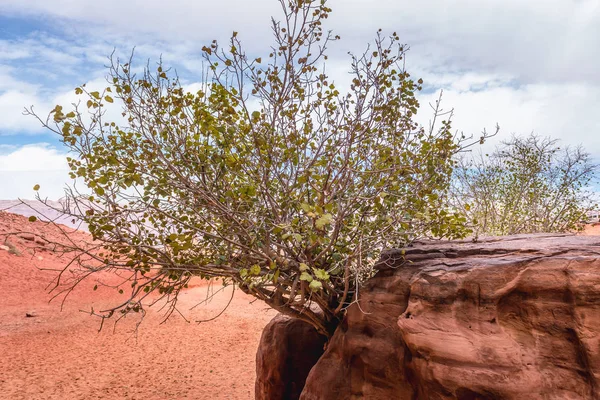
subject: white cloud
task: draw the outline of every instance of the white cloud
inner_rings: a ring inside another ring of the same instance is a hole
[[[596,0],[527,0],[458,0],[451,2],[440,0],[431,0],[427,2],[400,2],[393,0],[380,0],[367,3],[360,0],[344,0],[343,5],[340,0],[332,2],[334,10],[333,19],[342,31],[342,37],[349,36],[353,42],[362,42],[379,27],[389,31],[397,31],[413,50],[409,58],[438,71],[456,70],[460,71],[473,70],[511,75],[519,79],[531,81],[583,81],[600,83],[600,78],[595,67],[600,61],[600,3]]]
[[[32,118],[26,118],[22,115],[24,108],[39,101],[37,94],[41,86],[39,85],[27,82],[14,76],[19,73],[15,68],[8,66],[0,65],[0,135],[8,133],[12,131],[30,131],[39,129],[39,123]]]
[[[330,0],[333,11],[328,26],[340,33],[345,40],[340,46],[345,50],[361,50],[379,27],[389,32],[397,31],[403,40],[413,47],[414,53],[433,67],[482,70],[514,76],[526,80],[560,80],[600,82],[596,67],[600,61],[600,3],[596,0],[489,0],[485,1],[471,0],[412,2],[401,2],[394,0]],[[0,10],[8,15],[31,15],[67,19],[72,32],[93,32],[109,43],[122,42],[123,38],[138,44],[169,43],[163,49],[174,54],[181,54],[181,48],[198,50],[201,45],[214,38],[223,40],[235,29],[250,49],[263,49],[270,39],[270,16],[282,16],[277,2],[270,0],[249,1],[237,0],[222,0],[218,2],[200,2],[192,0],[172,0],[166,8],[164,1],[147,0],[141,8],[138,3],[115,0],[96,1],[66,0],[0,0]]]
[[[33,198],[35,194],[32,187],[38,183],[41,187],[40,194],[51,199],[58,199],[64,195],[63,189],[69,180],[66,159],[66,154],[44,143],[23,146],[16,148],[8,148],[0,153],[0,189],[0,199]]]
[[[253,2],[237,0],[223,0],[216,2],[203,2],[192,0],[176,0],[166,3],[155,0],[145,1],[143,6],[135,2],[125,2],[117,0],[105,0],[100,2],[73,0],[22,0],[18,2],[7,0],[0,0],[0,11],[8,15],[22,15],[52,17],[78,21],[81,23],[69,24],[72,31],[81,31],[93,29],[103,30],[109,38],[116,36],[124,37],[131,36],[151,35],[156,39],[178,42],[189,41],[194,42],[200,39],[208,40],[230,34],[233,29],[246,32],[254,41],[269,34],[269,16],[279,14],[278,2],[266,0]]]
[[[8,66],[4,65],[0,65],[0,91],[17,90],[25,90],[30,92],[38,89],[39,85],[32,84],[28,82],[15,78],[14,75],[19,72],[13,67]]]
[[[467,134],[474,134],[476,138],[485,127],[489,133],[494,131],[494,127],[497,122],[501,128],[500,134],[489,143],[494,144],[514,134],[528,134],[532,132],[542,135],[561,139],[564,144],[585,144],[585,150],[596,156],[600,156],[600,121],[594,117],[600,107],[600,86],[591,86],[580,84],[537,83],[519,87],[501,86],[479,91],[471,91],[457,90],[452,84],[444,91],[442,103],[446,110],[453,108],[455,112],[453,127]],[[419,121],[426,124],[431,115],[427,108],[428,103],[434,103],[439,93],[431,93],[420,96],[421,108]]]
[[[32,117],[27,117],[23,115],[24,108],[34,104],[40,105],[41,99],[37,96],[35,92],[27,92],[15,90],[11,90],[0,94],[0,135],[4,134],[8,134],[12,132],[24,132],[22,131],[34,132],[40,130],[40,123]]]
[[[600,124],[596,115],[600,105],[600,74],[596,71],[600,61],[600,2],[596,0],[471,0],[412,2],[392,0],[330,0],[333,12],[326,26],[342,36],[342,42],[332,44],[327,71],[342,87],[347,84],[349,61],[345,51],[361,52],[380,26],[387,33],[397,31],[403,41],[412,46],[407,58],[407,68],[413,77],[424,79],[428,93],[419,95],[422,105],[418,120],[426,125],[431,115],[426,103],[437,99],[437,90],[444,89],[444,108],[455,108],[454,129],[477,135],[485,128],[490,132],[498,122],[502,132],[491,144],[513,133],[524,134],[531,132],[561,138],[567,144],[585,143],[586,150],[600,157]],[[136,3],[117,0],[0,0],[0,13],[6,16],[41,17],[66,27],[60,35],[39,31],[23,37],[0,40],[0,140],[3,134],[44,132],[37,120],[21,115],[23,107],[34,105],[42,116],[58,103],[66,107],[76,99],[72,88],[86,82],[96,90],[105,86],[103,66],[112,50],[125,59],[135,45],[137,62],[156,62],[161,54],[165,65],[177,68],[188,91],[197,91],[203,68],[200,47],[214,38],[224,41],[235,29],[249,51],[264,53],[271,43],[270,16],[282,17],[277,2],[272,0],[201,2],[193,0],[172,0],[166,8],[164,1],[146,0],[142,8]],[[38,174],[30,170],[18,170],[16,166],[28,167],[15,161],[11,171],[0,169],[2,183],[20,174]],[[12,148],[0,145],[0,160],[9,155],[22,160],[28,150],[24,147]],[[62,153],[47,146],[37,146],[50,165]],[[29,193],[32,180],[24,176],[10,181],[16,194],[23,180]],[[108,119],[119,120],[118,107],[112,107]],[[58,169],[46,172],[60,183]]]
[[[0,155],[6,154],[11,152],[18,148],[16,147],[18,146],[6,144],[0,144]]]
[[[66,172],[50,171],[41,170],[43,171],[16,171],[10,172],[4,171],[0,171],[0,181],[2,181],[0,188],[0,199],[34,199],[36,193],[33,189],[33,185],[40,184],[41,188],[39,192],[42,198],[47,198],[53,200],[57,200],[65,196],[64,191],[68,177]]]
[[[7,154],[0,155],[0,171],[4,172],[25,171],[67,171],[68,167],[66,161],[66,155],[59,152],[56,148],[52,147],[45,143],[40,143],[36,144],[23,146]]]
[[[58,87],[53,90],[46,89],[42,90],[39,85],[22,84],[19,80],[7,74],[4,82],[0,84],[0,136],[18,133],[51,133],[43,128],[42,123],[33,116],[22,114],[33,105],[35,113],[44,121],[51,110],[57,105],[62,105],[65,110],[71,110],[74,103],[78,103],[80,99],[74,92],[74,88],[85,82],[87,88],[91,91],[102,91],[107,85],[106,78],[97,75],[84,82],[75,82],[71,85],[64,85],[64,87]],[[109,120],[118,122],[122,120],[120,108],[111,106],[106,115]],[[10,90],[2,91],[3,86]],[[0,79],[2,71],[0,68]]]

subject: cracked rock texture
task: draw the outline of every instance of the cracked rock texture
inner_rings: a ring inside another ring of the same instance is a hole
[[[377,266],[378,272],[361,291],[359,304],[349,308],[347,316],[330,341],[326,350],[308,376],[300,399],[600,399],[600,237],[557,235],[530,235],[483,239],[478,242],[423,242],[405,250],[405,258],[400,250],[387,252]]]

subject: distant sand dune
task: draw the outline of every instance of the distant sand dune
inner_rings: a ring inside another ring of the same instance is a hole
[[[8,212],[28,217],[31,216],[36,216],[38,219],[46,221],[51,220],[57,223],[73,228],[84,231],[87,231],[87,224],[80,221],[76,220],[71,217],[62,215],[51,207],[61,209],[63,205],[58,201],[48,201],[49,207],[36,200],[23,200],[27,204],[23,204],[18,200],[0,200],[0,209]]]

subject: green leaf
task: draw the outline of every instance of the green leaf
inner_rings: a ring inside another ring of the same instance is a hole
[[[329,280],[330,277],[326,270],[320,269],[315,269],[314,272],[316,278],[320,280],[325,281]]]
[[[105,99],[105,101],[109,103],[113,103],[114,99],[113,101],[113,98],[107,95],[106,95],[104,99]]]
[[[250,274],[255,276],[259,275],[261,271],[261,267],[257,264],[256,264],[251,267],[249,272]]]
[[[333,217],[331,214],[327,213],[322,216],[315,221],[315,226],[319,229],[321,229],[332,222]]]
[[[309,282],[313,281],[313,277],[307,272],[302,272],[302,274],[300,276],[300,280]]]
[[[296,242],[301,242],[302,240],[302,236],[300,234],[296,233],[294,234],[292,234],[292,236]]]
[[[37,217],[35,216],[31,216],[28,218],[29,222],[33,222],[37,221]]]
[[[302,272],[307,271],[309,269],[308,265],[304,263],[300,263],[299,266],[299,270]]]
[[[37,185],[34,185],[33,189],[34,191],[38,191],[40,189],[40,185],[39,184],[35,184]]]
[[[312,291],[317,291],[322,289],[322,283],[316,280],[314,280],[310,282],[309,287]]]

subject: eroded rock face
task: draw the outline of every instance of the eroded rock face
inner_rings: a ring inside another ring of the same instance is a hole
[[[306,400],[319,399],[600,399],[600,238],[563,235],[535,235],[483,240],[479,242],[429,242],[407,249],[405,261],[400,251],[386,253],[378,266],[379,272],[362,290],[360,298],[361,311],[356,305],[350,308],[346,319],[333,336],[325,353],[311,371],[301,398]]]
[[[324,351],[325,337],[321,335],[310,325],[300,320],[287,317],[279,314],[266,326],[261,337],[256,359],[257,377],[255,387],[255,400],[291,400],[298,399],[304,386],[307,375]]]

